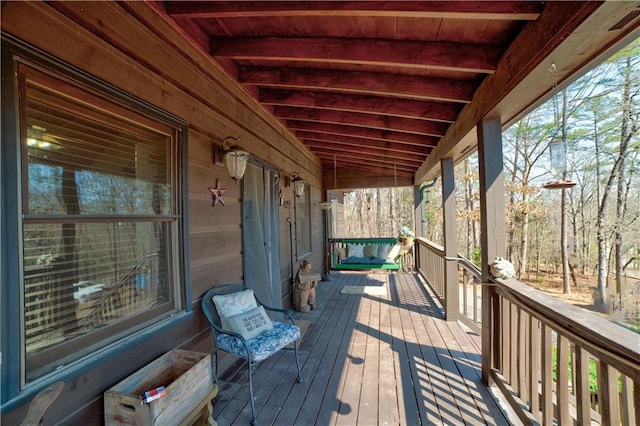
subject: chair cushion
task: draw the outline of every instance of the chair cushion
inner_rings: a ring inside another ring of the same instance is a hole
[[[226,318],[228,330],[233,331],[239,334],[244,338],[248,340],[256,336],[262,332],[273,328],[271,320],[266,313],[262,305],[243,313]]]
[[[364,257],[364,248],[362,245],[354,244],[348,244],[348,248],[347,255],[350,257]]]
[[[300,328],[295,325],[272,321],[273,329],[264,331],[254,338],[247,340],[252,361],[258,362],[263,360],[284,347],[300,338]],[[248,356],[245,347],[239,339],[231,335],[219,334],[216,340],[219,348],[247,360]]]
[[[395,260],[395,259],[400,253],[402,246],[399,244],[397,244],[393,246],[393,247],[389,252],[387,256],[387,259],[391,260]]]
[[[380,244],[377,248],[377,252],[375,257],[383,259],[386,259],[390,249],[390,245],[388,244]]]
[[[377,247],[374,245],[368,244],[363,246],[363,257],[368,258],[373,258],[377,256]]]
[[[229,325],[226,319],[232,316],[241,314],[257,307],[257,305],[254,294],[252,289],[248,289],[243,291],[222,295],[217,295],[212,298],[220,317],[222,328],[229,330]]]

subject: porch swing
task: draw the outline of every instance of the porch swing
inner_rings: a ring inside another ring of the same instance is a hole
[[[332,270],[369,270],[376,269],[390,271],[399,271],[402,267],[402,262],[401,247],[398,242],[398,238],[332,238],[330,242],[329,257]],[[336,162],[334,157],[334,187],[337,187],[336,176]],[[394,176],[395,174],[395,163],[394,165]]]

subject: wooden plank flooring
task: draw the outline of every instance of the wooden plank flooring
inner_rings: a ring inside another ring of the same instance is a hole
[[[303,383],[296,383],[294,350],[282,351],[261,363],[253,374],[255,401],[259,425],[505,425],[509,423],[481,381],[481,362],[478,336],[469,333],[456,323],[444,321],[439,308],[414,274],[403,274],[333,272],[331,281],[320,282],[318,288],[318,308],[308,313],[296,313],[296,319],[310,322],[299,349]],[[222,374],[219,383],[221,389],[214,402],[214,417],[220,425],[247,425],[252,421],[246,365],[238,360]],[[341,294],[343,286],[363,286],[386,285],[388,296]]]

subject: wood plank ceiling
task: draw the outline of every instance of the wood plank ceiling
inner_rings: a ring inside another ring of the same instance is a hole
[[[320,158],[324,168],[348,168],[382,176],[413,177],[484,80],[495,71],[501,58],[529,21],[536,20],[543,10],[544,3],[527,1],[457,1],[437,2],[391,1],[165,1],[166,13],[197,43],[214,58],[307,146]]]

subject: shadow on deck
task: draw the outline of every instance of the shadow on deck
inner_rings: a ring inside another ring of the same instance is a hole
[[[308,313],[297,313],[296,317],[306,328],[300,348],[303,383],[296,383],[294,351],[283,351],[260,364],[253,374],[258,424],[297,425],[371,425],[382,424],[413,425],[510,424],[481,380],[480,338],[477,334],[466,331],[457,323],[443,321],[440,309],[414,274],[359,273],[332,273],[332,280],[318,283],[318,308]],[[214,418],[222,425],[249,424],[251,420],[246,365],[241,361],[229,367],[220,379],[220,393],[214,401]],[[375,288],[368,294],[341,294],[345,286]]]

